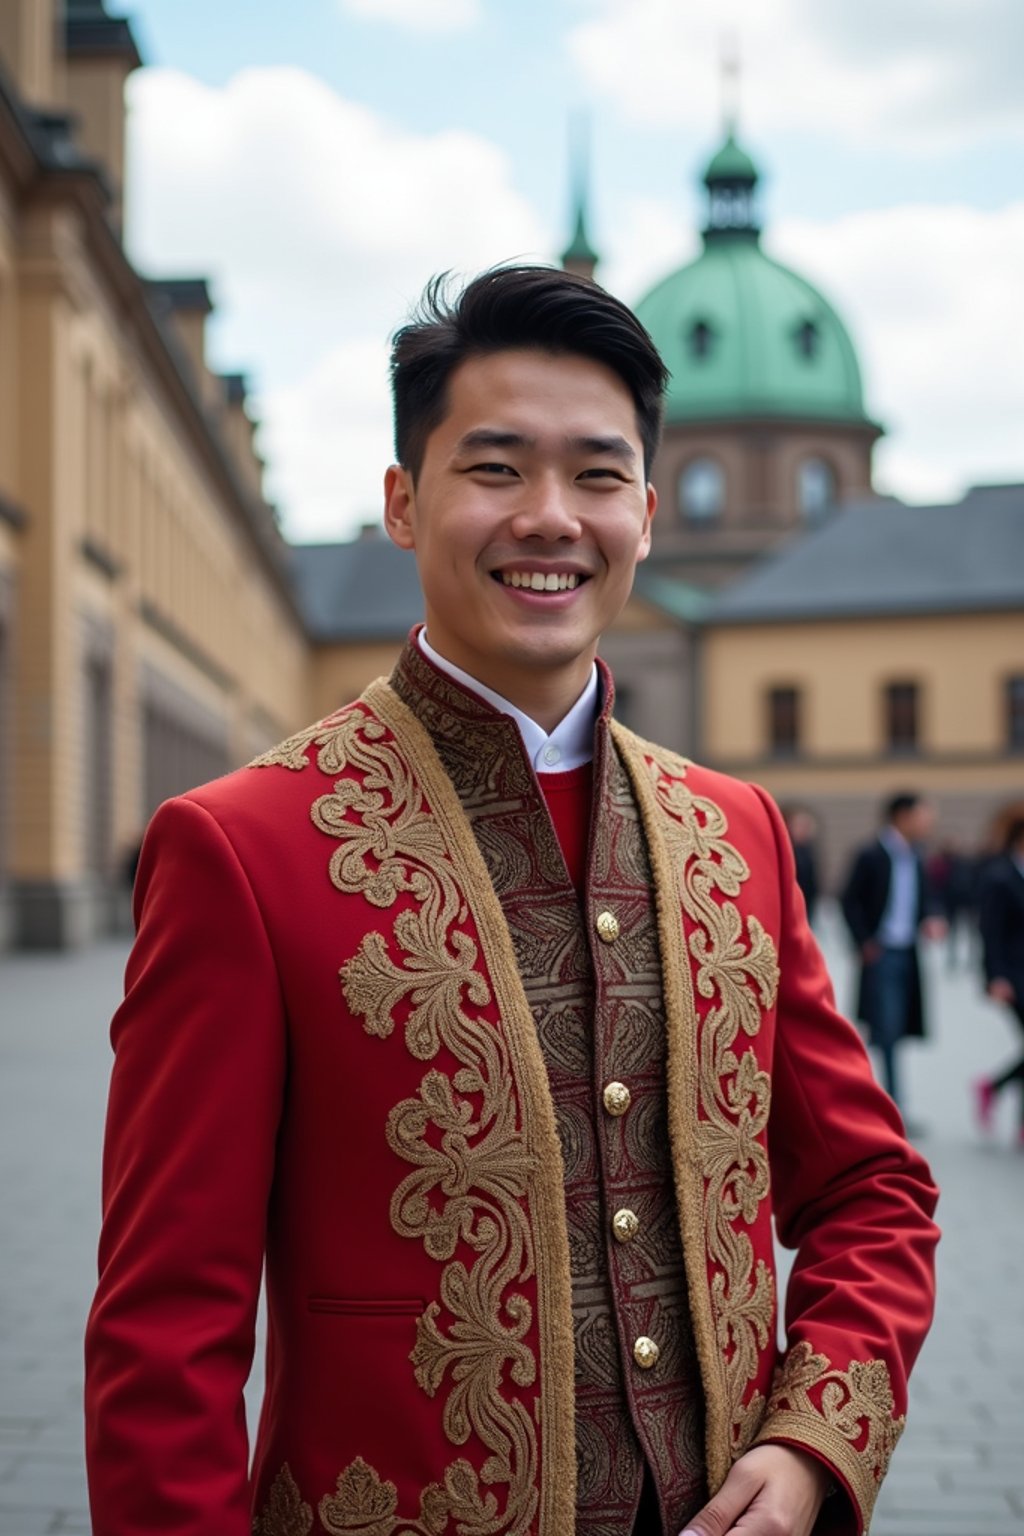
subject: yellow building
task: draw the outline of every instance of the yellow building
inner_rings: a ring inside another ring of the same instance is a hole
[[[820,818],[829,879],[834,884],[852,846],[876,826],[879,802],[904,787],[924,792],[936,802],[941,832],[972,848],[982,842],[1002,807],[1024,796],[1024,486],[978,487],[957,504],[923,508],[883,500],[849,507],[821,528],[768,561],[717,598],[702,624],[700,754],[716,767],[763,783],[777,799],[810,805]]]
[[[98,0],[70,0],[65,15],[55,0],[5,0],[0,9],[0,929],[9,943],[72,944],[105,927],[123,866],[154,807],[165,795],[228,768],[297,725],[307,716],[307,645],[282,538],[260,488],[261,470],[239,380],[215,378],[206,367],[202,337],[209,300],[202,281],[149,284],[131,267],[120,240],[125,78],[140,61],[128,23],[108,17]]]

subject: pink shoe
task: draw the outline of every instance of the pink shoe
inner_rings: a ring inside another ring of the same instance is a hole
[[[981,1130],[987,1133],[992,1131],[993,1124],[993,1114],[996,1095],[994,1088],[988,1080],[983,1079],[974,1083],[975,1105],[976,1119]]]

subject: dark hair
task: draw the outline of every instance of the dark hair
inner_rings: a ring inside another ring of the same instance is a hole
[[[891,797],[885,805],[884,812],[886,821],[891,823],[913,809],[920,804],[922,798],[919,793],[911,791],[903,791]]]
[[[1005,831],[1004,848],[1007,853],[1011,852],[1024,838],[1024,816],[1015,816],[1009,822]]]
[[[454,370],[468,358],[499,351],[535,349],[554,354],[574,354],[595,360],[612,370],[628,388],[635,403],[639,433],[643,447],[645,474],[649,475],[660,438],[667,370],[647,332],[629,308],[589,279],[548,267],[522,265],[493,268],[479,275],[452,298],[452,274],[437,275],[428,284],[410,320],[395,333],[390,354],[396,459],[416,478],[421,468],[427,439],[447,414],[447,384]]]

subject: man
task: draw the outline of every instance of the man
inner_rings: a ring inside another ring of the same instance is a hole
[[[1014,817],[1007,829],[1004,853],[990,864],[983,877],[979,893],[979,924],[982,942],[984,974],[988,995],[1009,1008],[1018,1024],[1024,1029],[1024,817]],[[1023,1056],[996,1077],[981,1080],[976,1086],[978,1116],[984,1130],[991,1130],[995,1101],[1004,1088],[1015,1082],[1021,1085],[1021,1114],[1020,1143],[1024,1147],[1024,1060]]]
[[[895,1104],[902,1105],[897,1049],[904,1038],[924,1036],[925,1027],[918,946],[920,930],[937,939],[945,926],[933,910],[919,848],[933,827],[934,811],[929,801],[912,791],[894,795],[885,807],[883,831],[856,854],[842,896],[842,910],[861,962],[857,1016],[868,1026],[870,1043],[879,1051],[885,1085]]]
[[[385,1536],[669,1536],[863,1531],[904,1415],[907,1373],[930,1318],[934,1186],[869,1071],[854,1031],[835,1014],[825,970],[795,898],[788,835],[768,797],[640,741],[614,723],[612,680],[594,657],[649,547],[664,366],[629,310],[586,280],[528,266],[485,273],[450,305],[438,284],[393,346],[397,463],[386,473],[386,528],[417,559],[427,613],[388,681],[240,772],[162,807],[148,835],[139,875],[140,931],[114,1033],[100,1284],[88,1331],[87,1433],[95,1536],[243,1536],[288,1536],[324,1532]],[[264,1254],[269,1316],[267,1383],[250,1486],[242,1399]],[[771,1216],[783,1240],[800,1249],[787,1300],[789,1351],[779,1359]]]

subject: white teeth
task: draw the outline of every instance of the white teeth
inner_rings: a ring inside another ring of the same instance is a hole
[[[524,588],[539,592],[544,591],[551,592],[573,590],[579,585],[580,577],[574,573],[519,572],[501,572],[501,578],[504,585],[516,588]]]

